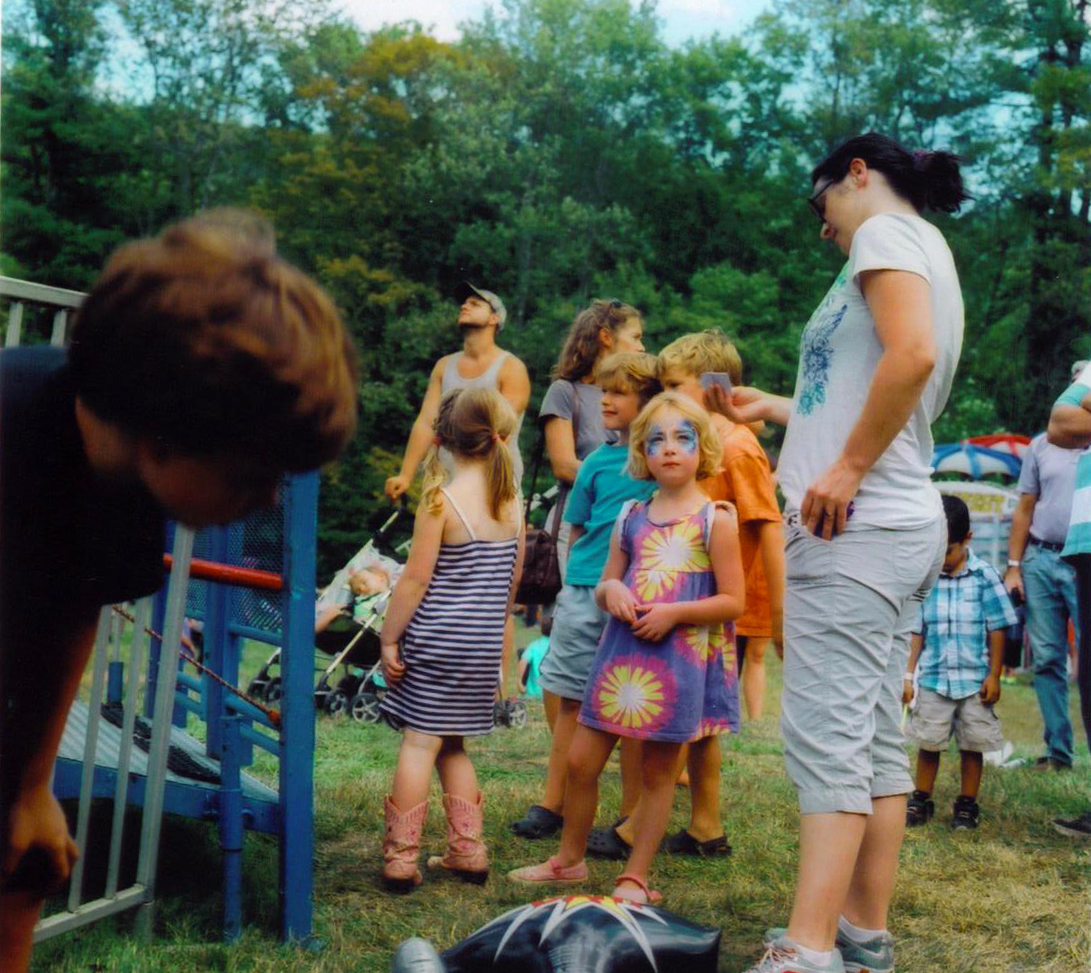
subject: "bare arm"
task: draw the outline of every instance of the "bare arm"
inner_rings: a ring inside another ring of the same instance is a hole
[[[1022,493],[1013,516],[1008,548],[1008,561],[1022,561],[1029,534],[1029,530],[1037,500],[1036,495]],[[1026,596],[1020,566],[1010,566],[1005,570],[1004,583],[1010,593],[1018,592],[1021,598]]]
[[[907,271],[881,270],[861,273],[861,287],[875,321],[876,332],[883,349],[871,382],[865,404],[840,456],[806,492],[799,515],[809,531],[827,540],[844,529],[848,506],[860,487],[862,479],[907,423],[935,366],[936,351],[928,281]]]
[[[384,676],[395,683],[404,673],[404,665],[399,657],[398,644],[428,588],[439,552],[447,513],[445,504],[439,513],[431,513],[423,502],[417,510],[412,541],[406,565],[393,591],[380,635],[380,639]]]
[[[911,702],[913,694],[913,678],[923,646],[923,636],[919,633],[913,633],[910,642],[910,652],[905,675],[903,681],[903,691],[902,698],[903,704],[907,705]]]
[[[544,426],[545,448],[554,475],[558,480],[570,485],[575,479],[581,464],[577,457],[573,423],[569,420],[555,415],[546,419]]]
[[[52,890],[51,886],[66,879],[79,853],[69,834],[64,814],[53,795],[50,785],[52,771],[72,703],[78,691],[83,671],[93,647],[99,611],[95,608],[53,619],[42,619],[33,647],[7,643],[4,650],[27,659],[37,659],[41,645],[51,646],[52,662],[33,662],[38,670],[19,673],[20,690],[37,701],[35,706],[27,709],[18,727],[5,742],[5,759],[22,765],[14,798],[8,811],[7,832],[3,837],[0,860],[0,880],[10,877],[29,850],[37,849],[46,855],[52,875],[40,877],[51,887],[27,889],[34,894],[43,896]]]
[[[525,530],[520,526],[518,537],[516,560],[513,569],[513,582],[510,589],[506,615],[510,616],[514,605],[525,556]],[[521,508],[517,501],[515,507],[515,523],[521,524]]]
[[[1052,444],[1067,449],[1081,449],[1091,445],[1091,393],[1082,400],[1080,407],[1069,405],[1055,405],[1051,412],[1047,429],[1047,439]]]
[[[498,391],[511,405],[517,416],[521,416],[526,410],[530,398],[531,386],[528,372],[524,363],[513,354],[509,354],[502,366],[498,375]]]
[[[791,412],[792,398],[772,394],[753,387],[739,386],[726,393],[718,386],[714,385],[705,390],[705,406],[709,411],[722,414],[734,422],[747,425],[757,435],[763,430],[765,421],[787,426]]]
[[[611,534],[609,555],[599,583],[596,588],[595,597],[598,606],[620,620],[632,625],[636,620],[636,599],[623,580],[629,564],[629,556],[621,549],[619,529],[616,525]]]
[[[385,491],[390,500],[395,500],[408,489],[431,444],[434,435],[433,425],[438,414],[440,401],[442,397],[442,376],[447,360],[447,356],[439,360],[433,368],[419,414],[413,424],[399,473],[395,476],[388,478],[385,485]]]
[[[1004,628],[989,632],[988,639],[990,666],[988,675],[982,686],[979,694],[983,702],[988,705],[994,704],[999,700],[1001,693],[1001,686],[1000,677],[1002,673],[1004,650],[1006,637]]]
[[[583,525],[570,524],[569,545],[569,551],[573,547],[580,537],[586,532]]]

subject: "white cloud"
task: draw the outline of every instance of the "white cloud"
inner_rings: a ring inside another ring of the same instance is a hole
[[[384,25],[409,20],[420,22],[428,32],[440,40],[453,41],[459,38],[458,23],[479,19],[489,0],[341,0],[340,9],[365,31],[372,31]],[[701,37],[716,33],[727,35],[737,31],[768,6],[769,0],[659,0],[658,13],[665,23],[665,37],[673,43],[688,37]]]
[[[459,38],[458,23],[474,19],[480,15],[485,5],[481,0],[406,0],[341,0],[340,9],[365,31],[372,31],[384,25],[410,20],[418,21],[430,35],[444,41],[453,41]]]

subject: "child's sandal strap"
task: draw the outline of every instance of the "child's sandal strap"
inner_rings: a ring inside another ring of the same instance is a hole
[[[644,904],[655,904],[663,899],[661,893],[650,889],[647,883],[638,876],[623,872],[615,881],[615,887],[611,897]],[[623,893],[618,896],[618,886],[623,881],[627,881],[637,885],[644,898],[643,903],[632,894]]]

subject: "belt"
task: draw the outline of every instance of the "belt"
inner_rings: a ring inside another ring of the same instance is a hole
[[[1062,543],[1054,543],[1041,540],[1033,536],[1029,536],[1029,543],[1047,550],[1060,553],[1063,550],[1065,545]]]

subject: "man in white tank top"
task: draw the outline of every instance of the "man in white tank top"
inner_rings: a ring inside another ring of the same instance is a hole
[[[406,492],[432,442],[434,421],[443,395],[454,388],[473,387],[493,387],[512,405],[517,417],[517,425],[509,443],[517,482],[521,476],[523,467],[518,444],[518,434],[530,395],[530,379],[524,363],[514,355],[496,345],[496,335],[504,327],[506,310],[498,295],[463,281],[454,295],[461,303],[457,324],[463,337],[463,351],[440,358],[433,367],[425,397],[411,431],[399,473],[387,479],[384,491],[392,501]]]

